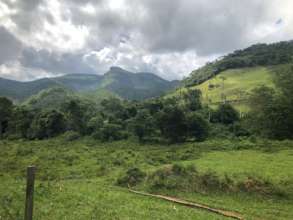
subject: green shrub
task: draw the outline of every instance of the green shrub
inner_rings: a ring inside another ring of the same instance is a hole
[[[240,119],[239,112],[235,109],[234,108],[231,104],[226,103],[221,105],[220,105],[217,110],[213,112],[211,117],[211,121],[215,123],[220,123],[228,125],[228,124],[232,124]]]
[[[148,177],[148,181],[152,190],[163,189],[163,188],[170,189],[176,189],[180,190],[187,191],[191,190],[193,186],[190,184],[195,182],[197,174],[197,171],[194,166],[190,166],[186,167],[179,164],[174,164],[176,165],[169,166],[159,169],[153,173]]]
[[[117,180],[117,184],[121,186],[134,186],[140,183],[146,177],[146,173],[142,171],[138,168],[132,168],[127,171],[125,176],[122,177]]]
[[[92,136],[95,139],[103,141],[113,141],[125,139],[128,137],[128,134],[122,126],[118,124],[108,123],[109,124],[105,124],[101,129],[95,131]]]
[[[256,193],[269,196],[270,195],[283,196],[281,197],[285,196],[285,192],[284,192],[277,187],[273,185],[270,181],[266,180],[263,179],[258,177],[248,176],[246,179],[238,183],[237,186],[238,190],[245,192],[254,193]]]
[[[65,132],[62,136],[62,138],[66,141],[73,141],[78,140],[81,136],[78,132],[74,131],[69,131]]]
[[[283,196],[286,194],[283,192],[269,181],[260,179],[260,178],[248,176],[245,180],[238,182],[233,181],[229,176],[225,175],[224,178],[220,178],[216,173],[210,171],[203,173],[199,173],[194,166],[184,166],[177,164],[165,167],[157,170],[148,176],[147,180],[151,190],[155,190],[168,189],[184,191],[189,192],[199,192],[203,193],[210,192],[244,192],[255,193],[268,196],[269,195],[274,196]]]

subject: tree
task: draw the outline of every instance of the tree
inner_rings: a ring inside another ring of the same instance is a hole
[[[116,98],[111,98],[107,99],[104,99],[101,103],[103,114],[107,116],[111,116],[116,118],[119,119],[124,120],[128,119],[128,113],[123,103],[120,99]]]
[[[257,133],[268,138],[276,139],[280,139],[293,138],[293,100],[292,96],[293,88],[293,65],[287,65],[276,68],[274,71],[275,74],[274,81],[278,89],[276,93],[274,89],[267,87],[263,86],[258,88],[254,90],[250,98],[250,102],[251,112],[249,116],[250,128],[252,131]]]
[[[201,104],[201,96],[202,94],[200,90],[196,89],[187,89],[187,91],[183,93],[183,97],[185,104],[186,107],[188,111],[195,111],[201,109],[202,105]]]
[[[285,65],[274,69],[274,82],[276,85],[280,90],[283,96],[286,96],[284,97],[292,102],[293,102],[293,96],[292,98],[293,90],[293,64],[291,65]]]
[[[208,137],[209,133],[209,125],[208,123],[200,114],[196,113],[191,113],[187,115],[188,137],[194,138],[199,141],[203,141],[204,140]]]
[[[233,108],[233,106],[227,103],[223,104],[221,104],[216,111],[212,113],[211,120],[212,122],[216,123],[220,123],[228,125],[228,124],[232,124],[237,121],[239,121],[240,115],[239,117],[239,112]]]
[[[145,137],[149,136],[153,133],[155,129],[155,125],[153,117],[149,114],[148,110],[142,109],[144,110],[139,111],[135,118],[132,119],[130,123],[131,130],[133,131],[134,135],[136,135],[138,138],[141,143],[143,141]]]
[[[63,107],[63,111],[65,114],[68,124],[68,129],[71,130],[76,131],[82,134],[85,133],[85,128],[86,126],[84,120],[85,109],[75,100],[70,100],[69,102],[65,103]]]
[[[90,134],[94,133],[95,131],[99,130],[103,127],[104,123],[104,120],[102,116],[100,115],[98,115],[90,119],[88,123],[87,124],[87,133]]]
[[[12,134],[16,136],[17,137],[23,138],[27,138],[29,129],[34,117],[34,114],[38,114],[35,111],[27,109],[26,107],[22,106],[17,106],[13,111],[13,119],[12,117],[9,123],[9,134]]]
[[[12,114],[13,108],[13,103],[8,99],[4,97],[0,97],[0,138],[2,138],[2,136],[7,130],[9,121]]]
[[[99,139],[103,141],[110,141],[119,140],[127,138],[127,134],[124,130],[121,125],[112,123],[105,123],[102,128],[101,128],[98,130],[93,134],[94,138]]]
[[[55,110],[48,110],[50,111],[41,112],[37,115],[36,116],[33,121],[30,130],[30,137],[33,138],[41,139],[50,138],[58,135],[64,132],[66,128],[65,119],[64,115],[60,112]]]
[[[253,90],[249,98],[249,105],[252,110],[253,112],[254,110],[254,114],[259,114],[264,113],[265,109],[266,109],[270,106],[273,105],[275,93],[274,89],[271,88],[266,86],[262,86]]]
[[[149,110],[150,114],[153,115],[157,113],[158,112],[163,109],[164,106],[162,100],[161,100],[157,98],[156,99],[152,99],[144,101],[142,105],[142,108]]]
[[[180,142],[185,140],[187,133],[187,129],[186,118],[184,113],[182,109],[181,109],[177,106],[167,106],[161,111],[156,115],[157,123],[158,126],[161,132],[162,136],[168,139],[172,142]]]

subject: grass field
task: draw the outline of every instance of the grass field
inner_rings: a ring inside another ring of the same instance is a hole
[[[253,67],[255,68],[250,68],[232,69],[224,71],[219,74],[211,79],[197,86],[189,87],[192,89],[200,89],[202,92],[203,103],[208,104],[212,107],[216,107],[220,103],[223,101],[223,96],[227,101],[231,101],[242,100],[239,102],[232,102],[232,105],[242,112],[248,112],[249,108],[245,100],[253,89],[262,85],[274,87],[272,76],[269,67]],[[177,89],[177,91],[169,96],[179,94],[185,90],[185,88]]]
[[[264,67],[258,67],[254,68],[250,68],[236,69],[228,70],[223,72],[211,79],[196,87],[202,91],[204,100],[206,103],[209,99],[213,103],[222,101],[221,96],[222,92],[225,95],[227,100],[235,100],[244,98],[253,89],[259,86],[264,85],[269,86],[273,86],[271,73],[270,73],[268,68]],[[213,88],[210,88],[210,84],[214,86]]]
[[[149,174],[171,164],[194,165],[202,173],[213,171],[221,178],[228,175],[232,180],[239,181],[249,176],[256,176],[267,180],[285,192],[286,196],[272,196],[255,193],[210,191],[202,192],[163,188],[156,190],[162,194],[175,196],[198,202],[204,203],[213,207],[222,208],[242,213],[246,219],[293,219],[293,142],[286,141],[280,142],[257,141],[253,142],[246,140],[239,141],[216,140],[200,143],[188,143],[177,145],[162,145],[150,144],[140,145],[133,141],[125,141],[109,143],[100,143],[88,138],[71,142],[70,143],[61,137],[45,141],[0,141],[0,220],[23,219],[23,213],[25,190],[25,167],[33,163],[38,167],[35,191],[35,219],[168,219],[226,219],[226,218],[201,210],[184,207],[167,202],[130,193],[127,189],[116,185],[117,178],[122,177],[129,168],[137,167]],[[147,181],[137,186],[138,190],[149,191]]]

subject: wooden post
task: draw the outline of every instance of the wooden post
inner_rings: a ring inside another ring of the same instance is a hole
[[[36,170],[35,166],[28,166],[27,169],[27,183],[26,194],[25,211],[25,215],[24,220],[32,220],[33,218],[33,199],[34,189],[35,171]]]

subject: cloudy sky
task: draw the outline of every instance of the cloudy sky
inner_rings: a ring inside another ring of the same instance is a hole
[[[21,80],[29,80],[68,73],[89,73],[102,74],[108,70],[110,66],[118,66],[134,72],[145,71],[153,72],[167,79],[180,79],[205,63],[233,50],[243,48],[252,44],[262,42],[273,42],[293,39],[293,0],[144,0],[0,0],[0,77]]]

